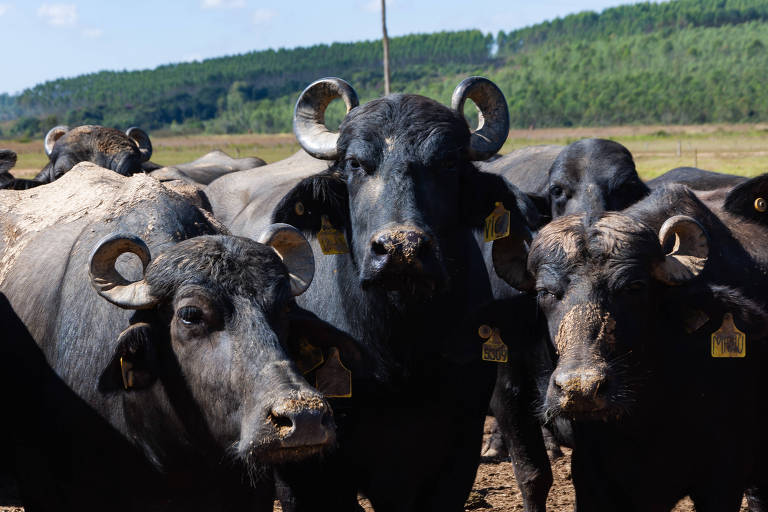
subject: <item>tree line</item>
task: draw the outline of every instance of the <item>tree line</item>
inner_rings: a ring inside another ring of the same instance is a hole
[[[469,74],[482,74],[496,81],[508,99],[513,127],[532,127],[642,123],[682,123],[768,121],[768,93],[762,83],[764,70],[768,68],[768,4],[757,0],[680,0],[663,3],[643,3],[572,15],[493,37],[478,30],[404,36],[391,39],[392,90],[426,95],[447,103],[456,84]],[[256,52],[195,62],[167,65],[151,70],[98,73],[43,83],[16,96],[0,95],[0,121],[15,119],[2,125],[4,137],[39,136],[54,124],[100,124],[124,128],[131,125],[180,133],[290,132],[293,105],[299,92],[310,82],[322,76],[339,76],[349,81],[365,101],[379,96],[383,88],[380,41],[368,41]],[[340,105],[331,104],[328,115],[329,123],[338,123],[344,115]]]

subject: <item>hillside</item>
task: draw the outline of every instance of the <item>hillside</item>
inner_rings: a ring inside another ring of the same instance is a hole
[[[391,40],[393,90],[425,94],[447,103],[458,80],[470,74],[483,74],[495,80],[508,97],[513,127],[530,127],[643,123],[768,122],[768,92],[762,83],[768,64],[768,5],[762,0],[680,0],[662,3],[645,3],[577,14],[495,36],[473,31],[404,36]],[[46,82],[16,96],[0,95],[0,119],[4,136],[38,136],[55,123],[79,124],[96,123],[121,127],[136,124],[152,130],[164,129],[176,133],[289,132],[292,107],[299,90],[316,78],[333,75],[349,80],[364,100],[378,96],[382,88],[380,41],[370,41],[274,51],[270,50],[133,72],[105,72]],[[338,106],[329,116],[331,122],[341,120]]]

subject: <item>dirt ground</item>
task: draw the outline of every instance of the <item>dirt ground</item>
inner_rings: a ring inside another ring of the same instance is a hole
[[[504,512],[514,512],[523,511],[522,498],[514,478],[512,464],[507,461],[485,461],[480,466],[472,493],[465,510],[490,510]],[[547,511],[558,512],[572,511],[574,506],[574,494],[570,468],[570,449],[564,449],[564,456],[553,462],[552,467],[554,482],[549,494],[547,502]],[[672,512],[694,512],[693,502],[686,498],[677,504]],[[489,417],[486,422],[486,435],[489,434],[493,419]],[[746,500],[741,507],[742,512],[747,512]]]
[[[523,512],[523,502],[515,480],[513,474],[512,464],[507,461],[484,461],[479,467],[473,490],[465,507],[465,511],[488,510],[503,512]],[[570,450],[564,449],[564,456],[553,462],[552,467],[554,482],[549,494],[547,502],[547,510],[551,512],[564,512],[573,510],[574,502],[574,494],[570,470]],[[684,499],[671,512],[694,512],[695,508],[689,499]],[[10,507],[0,507],[0,512],[23,512],[24,508]],[[367,500],[361,498],[361,503],[366,512],[372,512],[373,508]],[[489,417],[486,421],[486,437],[491,432],[493,419]],[[746,502],[742,503],[741,512],[747,512]],[[281,511],[280,506],[276,502],[275,511]]]

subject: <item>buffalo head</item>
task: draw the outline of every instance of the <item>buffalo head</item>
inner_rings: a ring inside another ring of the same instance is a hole
[[[337,78],[322,79],[308,86],[297,102],[294,117],[294,130],[303,149],[315,157],[331,161],[329,170],[304,180],[285,196],[272,215],[274,220],[295,225],[307,233],[317,236],[323,228],[333,227],[344,235],[362,287],[424,296],[446,287],[455,272],[449,268],[456,259],[471,230],[479,228],[498,202],[511,211],[513,236],[519,239],[527,234],[526,224],[534,225],[538,221],[531,201],[501,177],[478,171],[472,161],[486,159],[496,153],[506,139],[509,123],[506,101],[498,88],[486,78],[473,77],[463,81],[455,90],[450,108],[421,95],[393,94],[359,106],[356,94],[349,84]],[[347,114],[336,134],[323,125],[326,105],[339,96],[347,105]],[[473,99],[480,112],[479,128],[471,132],[462,112],[466,99]]]
[[[131,326],[120,335],[112,362],[103,372],[99,386],[103,393],[126,393],[126,399],[142,411],[142,397],[157,395],[163,390],[182,430],[194,431],[180,411],[194,409],[203,420],[191,423],[205,425],[206,434],[219,448],[250,464],[286,461],[317,454],[335,443],[335,428],[330,407],[319,392],[308,385],[286,353],[298,337],[323,348],[348,343],[343,334],[296,307],[293,298],[307,289],[314,275],[314,259],[309,244],[293,226],[272,225],[261,235],[260,242],[232,236],[201,236],[179,242],[150,261],[149,250],[142,240],[132,235],[116,234],[103,239],[92,252],[90,263],[91,283],[102,297],[121,308],[136,310]],[[126,252],[136,254],[144,267],[144,278],[130,283],[115,270],[116,260]]]
[[[648,366],[643,364],[645,353],[677,335],[677,324],[662,325],[661,312],[670,290],[694,280],[702,271],[709,256],[708,236],[701,224],[691,217],[679,215],[667,219],[658,233],[642,222],[623,214],[607,213],[590,225],[585,215],[560,217],[541,229],[531,246],[526,267],[525,259],[519,252],[506,250],[504,241],[497,241],[493,253],[496,270],[511,285],[537,294],[538,307],[546,319],[548,337],[559,357],[556,367],[549,380],[544,406],[547,419],[560,415],[575,419],[604,419],[622,416],[637,398],[638,385],[647,377]]]

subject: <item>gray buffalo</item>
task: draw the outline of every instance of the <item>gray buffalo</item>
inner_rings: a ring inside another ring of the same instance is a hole
[[[264,480],[269,466],[320,455],[335,444],[335,424],[328,402],[300,374],[292,360],[300,360],[301,346],[310,346],[315,356],[328,359],[335,353],[348,368],[356,368],[352,340],[297,306],[293,298],[306,290],[314,276],[314,261],[310,245],[293,226],[270,225],[254,240],[232,236],[207,213],[149,176],[139,175],[128,178],[83,162],[53,184],[33,191],[2,191],[0,203],[0,284],[3,336],[0,340],[0,382],[13,382],[0,391],[0,402],[15,425],[7,425],[0,445],[1,469],[15,473],[26,506],[35,510],[272,510],[272,483]]]

